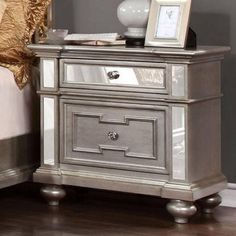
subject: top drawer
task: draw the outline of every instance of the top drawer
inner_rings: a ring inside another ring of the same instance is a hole
[[[169,94],[169,70],[167,64],[147,63],[136,63],[120,62],[113,62],[111,63],[107,62],[82,60],[70,59],[60,59],[60,72],[61,70],[60,78],[60,86],[70,88],[77,87],[98,89],[107,90],[114,90],[123,91],[152,93]]]

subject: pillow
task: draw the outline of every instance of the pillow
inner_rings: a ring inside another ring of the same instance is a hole
[[[2,19],[2,18],[5,11],[7,5],[5,0],[0,0],[0,24]]]
[[[0,65],[9,69],[13,72],[16,82],[19,88],[23,88],[27,82],[31,77],[30,75],[31,71],[31,66],[33,58],[32,52],[27,48],[27,44],[31,43],[32,36],[38,26],[42,20],[44,16],[48,6],[51,0],[0,0],[0,4],[4,7],[2,9],[6,8],[1,20],[0,27]]]

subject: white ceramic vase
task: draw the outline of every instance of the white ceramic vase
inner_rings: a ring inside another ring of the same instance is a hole
[[[120,22],[127,27],[128,27],[128,31],[124,33],[125,36],[131,38],[145,38],[148,19],[150,6],[150,0],[124,0],[118,7],[117,11],[117,15]]]

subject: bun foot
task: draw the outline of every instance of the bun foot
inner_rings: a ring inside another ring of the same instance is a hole
[[[40,190],[41,194],[46,200],[50,206],[57,206],[59,205],[59,201],[65,197],[66,193],[64,189],[60,186],[54,185],[46,185],[48,186],[43,186]]]
[[[171,200],[167,205],[167,209],[170,214],[174,217],[176,223],[183,224],[188,223],[188,219],[192,216],[197,212],[197,209],[192,202],[190,202],[179,200]]]
[[[220,195],[218,194],[213,194],[215,195],[211,195],[206,197],[199,200],[198,201],[199,206],[202,208],[202,212],[206,214],[212,214],[214,210],[217,206],[219,206],[222,201],[222,199]]]

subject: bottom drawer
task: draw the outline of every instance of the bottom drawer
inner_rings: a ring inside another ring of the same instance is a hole
[[[61,162],[67,164],[76,164],[80,165],[104,167],[137,171],[163,173],[168,173],[166,164],[167,160],[166,146],[167,144],[167,115],[168,107],[164,106],[152,107],[132,105],[117,105],[106,103],[85,103],[73,100],[70,101],[61,99],[61,104]]]

